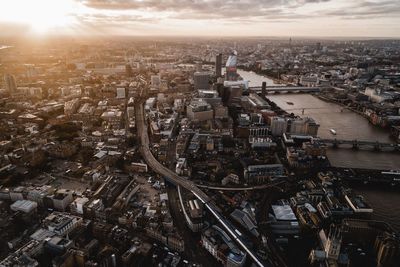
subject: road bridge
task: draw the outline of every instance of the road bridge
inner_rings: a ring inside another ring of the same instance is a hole
[[[315,87],[295,86],[267,86],[266,88],[266,92],[277,92],[275,93],[282,92],[304,92],[302,93],[309,92],[322,92],[320,91],[327,89],[325,88],[319,87]],[[260,86],[252,86],[254,87],[249,87],[249,91],[260,93],[262,92],[262,87]]]
[[[342,145],[350,145],[352,148],[357,149],[361,148],[368,149],[372,149],[376,151],[400,151],[400,144],[390,143],[381,142],[377,141],[359,140],[354,140],[334,139],[318,139],[322,142],[326,144],[336,148],[341,146]]]

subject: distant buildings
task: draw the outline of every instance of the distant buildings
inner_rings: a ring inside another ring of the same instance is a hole
[[[14,75],[6,74],[4,76],[4,81],[5,89],[10,93],[15,93],[17,89],[17,86]]]

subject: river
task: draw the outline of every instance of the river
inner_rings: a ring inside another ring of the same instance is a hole
[[[372,125],[363,117],[351,111],[344,109],[340,106],[333,103],[323,101],[309,94],[276,94],[266,96],[283,109],[301,116],[308,116],[314,118],[320,125],[319,132],[319,136],[327,138],[333,138],[329,130],[333,128],[337,131],[336,138],[366,140],[385,142],[391,142],[388,132]],[[330,161],[333,166],[340,167],[347,167],[371,169],[393,169],[400,170],[400,154],[348,149],[344,148],[342,149],[329,149],[327,153]],[[400,231],[400,208],[397,204],[400,200],[400,193],[382,188],[371,188],[371,186],[361,186],[354,189],[356,192],[364,196],[367,201],[374,209],[373,219],[386,221],[391,224],[396,231]],[[262,81],[267,81],[268,85],[273,85],[273,81],[269,79],[271,83],[264,77],[251,72],[239,71],[240,75],[245,79],[251,80],[251,85],[256,86],[261,85]],[[287,103],[292,101],[292,105]]]
[[[379,128],[372,125],[363,117],[334,103],[326,102],[309,94],[275,94],[266,96],[280,107],[288,112],[301,116],[308,116],[316,120],[320,126],[318,135],[323,138],[333,138],[330,129],[335,129],[337,134],[334,138],[352,140],[364,140],[386,142],[391,142],[388,131]],[[345,148],[328,149],[328,157],[332,165],[336,167],[348,167],[378,169],[393,169],[400,170],[400,154],[358,150],[357,151]],[[240,70],[239,73],[243,78],[251,81],[250,85],[253,86],[261,85],[262,81],[267,81],[267,85],[275,85],[272,80],[254,73]]]
[[[263,76],[251,71],[238,70],[238,72],[242,78],[249,81],[249,85],[250,87],[257,86],[261,86],[264,81],[267,83],[267,86],[272,86],[276,85],[280,86],[282,84],[276,84],[273,79]]]

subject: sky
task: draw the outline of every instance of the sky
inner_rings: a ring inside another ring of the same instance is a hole
[[[331,37],[400,37],[400,0],[216,0],[0,0],[0,35],[47,34],[102,35],[162,36],[278,36]]]

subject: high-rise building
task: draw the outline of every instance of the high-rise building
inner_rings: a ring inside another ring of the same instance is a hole
[[[222,55],[221,53],[216,56],[215,67],[215,73],[217,78],[222,76]]]
[[[266,82],[264,82],[266,81],[262,82],[262,97],[265,97],[267,92],[266,91]]]
[[[197,90],[205,89],[209,89],[210,85],[209,80],[210,82],[210,73],[208,72],[195,72],[194,75],[194,89]]]
[[[16,83],[15,78],[14,76],[9,74],[5,74],[4,77],[4,83],[6,90],[12,93],[16,91],[17,87]]]
[[[227,61],[226,64],[226,80],[229,81],[236,81],[238,77],[237,70],[237,51],[233,51],[229,56]]]

